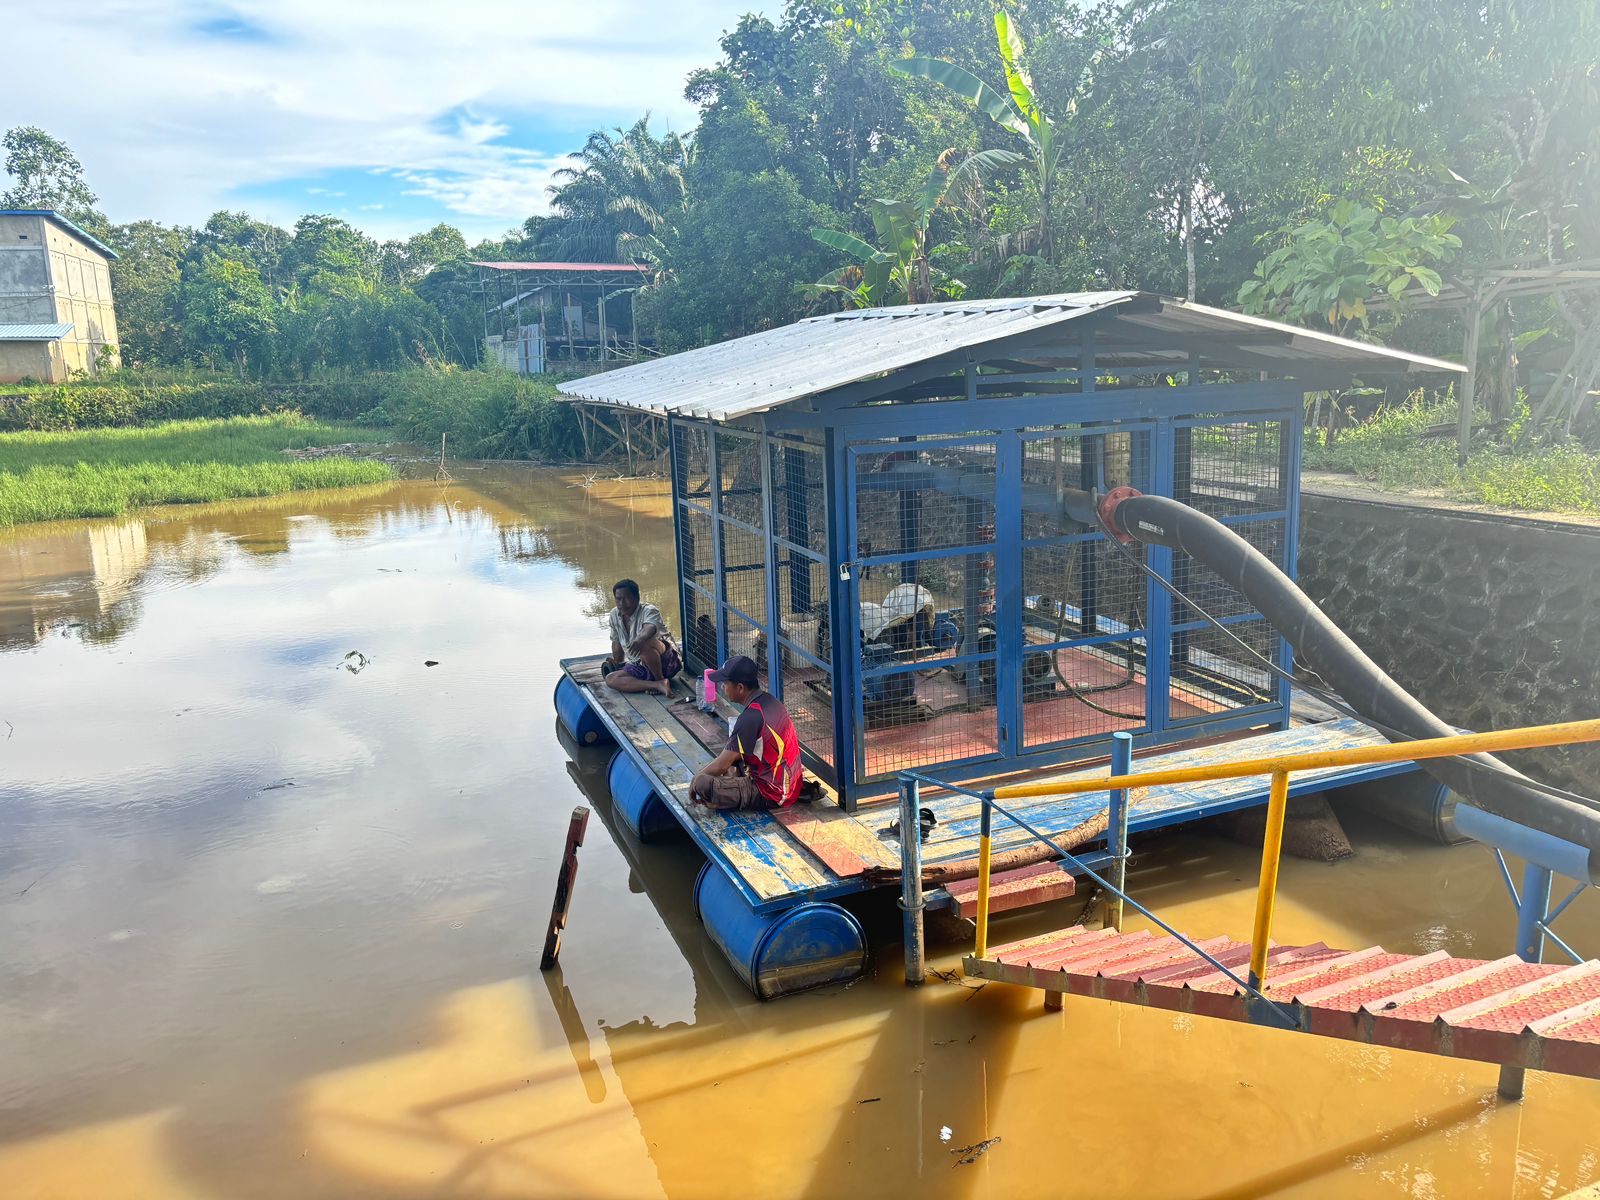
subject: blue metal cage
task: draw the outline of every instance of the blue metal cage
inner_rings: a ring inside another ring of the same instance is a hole
[[[1287,688],[1139,570],[1136,554],[1260,652],[1288,664],[1282,641],[1231,587],[1165,549],[1121,548],[1065,512],[1062,490],[1129,487],[1186,500],[1233,526],[1293,574],[1301,413],[1299,386],[1278,381],[1149,386],[1146,378],[1090,380],[1076,369],[1034,374],[1024,383],[974,363],[959,375],[987,392],[981,402],[856,404],[814,414],[757,418],[740,424],[672,417],[672,472],[686,653],[695,671],[737,652],[753,656],[794,717],[809,768],[838,789],[847,804],[880,793],[902,769],[932,770],[951,778],[1090,757],[1119,729],[1148,744],[1281,723],[1287,718]]]
[[[1258,661],[1155,583],[1131,555],[1204,608],[1254,651],[1287,666],[1286,646],[1241,597],[1210,572],[1161,548],[1122,548],[1068,515],[1063,495],[1125,486],[1186,501],[1232,526],[1293,575],[1303,397],[1306,391],[1454,365],[1142,293],[1102,292],[836,313],[561,386],[574,399],[667,417],[685,653],[696,670],[736,652],[754,656],[794,717],[809,768],[836,787],[846,805],[886,791],[896,771],[912,768],[956,779],[1095,757],[1120,730],[1149,745],[1284,723],[1288,690]]]

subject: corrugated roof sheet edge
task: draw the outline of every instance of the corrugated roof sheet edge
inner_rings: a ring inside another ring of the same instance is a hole
[[[642,364],[563,383],[558,391],[572,399],[655,412],[728,419],[752,415],[951,352],[1012,336],[1023,323],[1038,328],[1142,300],[1129,317],[1213,325],[1219,322],[1237,329],[1266,329],[1283,333],[1287,359],[1297,347],[1312,367],[1318,359],[1356,369],[1363,363],[1394,368],[1464,372],[1462,365],[1148,293],[1103,291],[1020,298],[951,302],[826,314]]]
[[[0,324],[0,341],[52,341],[61,339],[74,330],[74,324],[70,322],[64,323],[22,323]]]

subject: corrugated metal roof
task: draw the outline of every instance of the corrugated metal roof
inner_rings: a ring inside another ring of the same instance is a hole
[[[1146,361],[1184,363],[1197,343],[1209,343],[1220,353],[1236,340],[1242,363],[1290,373],[1296,368],[1376,373],[1418,370],[1463,372],[1460,365],[1150,294],[1130,291],[1102,291],[1023,298],[950,302],[829,314],[650,362],[566,382],[558,389],[568,396],[602,404],[726,420],[766,411],[838,387],[911,366],[937,356],[1059,326],[1091,313],[1115,313],[1124,333],[1138,333],[1150,343],[1136,351]]]
[[[49,220],[93,247],[111,259],[119,258],[118,253],[95,237],[58,212],[46,209],[0,209],[0,216],[26,216],[37,217]]]
[[[59,340],[71,332],[74,327],[72,323],[34,323],[30,324],[0,324],[0,341],[48,341]]]
[[[502,262],[472,261],[471,265],[498,270],[513,271],[617,272],[645,273],[647,268],[637,264],[613,263],[563,262]]]

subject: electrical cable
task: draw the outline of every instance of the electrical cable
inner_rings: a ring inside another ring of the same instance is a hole
[[[1057,679],[1078,701],[1095,711],[1115,719],[1145,721],[1148,716],[1147,712],[1130,713],[1114,710],[1089,699],[1087,695],[1120,690],[1132,684],[1135,676],[1134,653],[1130,645],[1127,657],[1127,670],[1122,680],[1080,687],[1067,678],[1060,665],[1058,649],[1050,653],[1052,669]],[[1063,596],[1059,601],[1055,637],[1056,642],[1062,641],[1062,632],[1065,626],[1067,609],[1066,596],[1070,594],[1075,573],[1074,566],[1075,558],[1069,555],[1067,571],[1063,581]],[[1143,628],[1143,616],[1135,599],[1133,604],[1134,621],[1131,628]],[[1092,544],[1080,544],[1084,552],[1092,552]],[[1084,635],[1089,635],[1089,630],[1083,629]]]
[[[1298,679],[1242,640],[1216,618],[1131,551],[1107,524],[1097,507],[1097,522],[1109,541],[1131,562],[1168,592],[1189,607],[1248,656],[1260,664],[1273,676],[1281,679],[1343,714],[1361,721],[1381,733],[1392,742],[1414,741],[1419,739],[1389,727],[1358,712],[1335,693]],[[1485,775],[1492,775],[1534,790],[1600,812],[1600,801],[1470,758],[1457,756],[1456,762]]]

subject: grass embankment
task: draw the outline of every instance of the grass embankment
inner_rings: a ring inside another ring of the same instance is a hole
[[[1459,471],[1454,438],[1422,436],[1430,426],[1454,420],[1454,409],[1416,405],[1388,410],[1365,424],[1341,433],[1332,447],[1308,438],[1304,450],[1304,467],[1351,474],[1389,489],[1418,489],[1469,502],[1522,510],[1582,512],[1600,512],[1600,456],[1577,446],[1535,446],[1521,451],[1491,446],[1477,449]]]
[[[351,425],[316,422],[293,412],[261,416],[174,421],[150,426],[0,433],[0,527],[27,522],[78,517],[120,515],[134,508],[171,503],[194,503],[377,482],[393,477],[393,469],[383,461],[336,458],[297,460],[282,456],[285,449],[389,440],[387,431]]]
[[[581,439],[572,406],[557,401],[554,376],[523,378],[508,371],[428,366],[393,372],[319,374],[307,380],[262,382],[209,372],[124,371],[61,385],[0,386],[0,430],[61,430],[148,425],[175,420],[238,417],[294,410],[319,419],[388,428],[400,439],[436,447],[445,433],[452,456],[567,461],[581,453]]]

